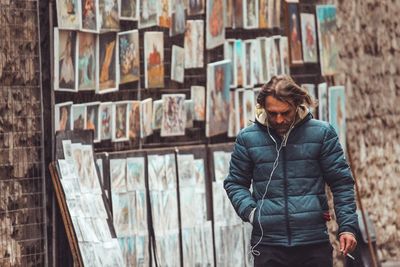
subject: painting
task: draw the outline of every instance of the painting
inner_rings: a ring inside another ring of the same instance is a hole
[[[292,65],[301,64],[303,63],[302,50],[301,36],[300,29],[300,24],[298,8],[299,7],[298,0],[291,0],[286,2],[287,7],[286,8],[287,12],[286,16],[286,23],[288,27],[287,32],[288,39],[289,41],[290,61]]]
[[[128,191],[141,190],[145,190],[145,165],[144,158],[142,157],[129,157],[126,159],[127,169],[126,179],[127,185],[127,189]]]
[[[112,137],[112,141],[116,142],[121,141],[127,141],[128,139],[128,126],[129,128],[128,121],[128,101],[121,101],[117,102],[113,102],[113,111],[114,119],[113,117]]]
[[[123,32],[118,33],[118,53],[119,57],[118,78],[119,84],[123,84],[135,81],[139,81],[140,77],[140,64],[139,41],[139,34],[138,30],[129,31]]]
[[[258,12],[259,24],[259,28],[264,29],[269,28],[270,25],[268,23],[268,0],[258,0],[259,9]]]
[[[214,169],[215,181],[217,182],[221,182],[225,179],[228,174],[229,170],[229,164],[230,154],[226,152],[222,151],[214,151],[213,154]]]
[[[232,137],[236,136],[237,132],[236,117],[236,98],[235,100],[237,93],[236,95],[235,91],[231,90],[230,93],[230,107],[229,114],[228,133],[228,137]]]
[[[238,134],[239,130],[244,128],[245,126],[244,114],[243,105],[243,101],[244,89],[240,88],[240,89],[235,90],[235,95],[236,93],[235,100],[235,104],[236,122],[237,132]]]
[[[244,73],[245,71],[244,79],[244,83],[243,81],[244,87],[253,87],[253,73],[252,66],[253,68],[252,59],[252,47],[253,43],[252,40],[247,40],[245,41],[244,42],[244,51],[243,49],[244,56],[245,68]]]
[[[234,69],[233,73],[234,73],[233,79],[236,81],[232,82],[237,86],[243,86],[244,84],[244,80],[245,70],[244,65],[245,67],[245,60],[244,53],[243,44],[242,40],[238,39],[235,40],[234,49],[234,59],[233,63],[234,65]]]
[[[94,142],[98,142],[100,141],[99,122],[99,117],[98,119],[99,113],[99,106],[100,102],[93,102],[89,103],[86,103],[86,125],[85,129],[88,129],[93,130],[94,134]]]
[[[274,49],[273,49],[275,65],[277,75],[283,74],[283,68],[281,60],[280,41],[281,36],[277,35],[272,37]]]
[[[251,75],[252,82],[251,82],[253,85],[262,83],[261,82],[261,68],[260,51],[260,43],[255,39],[252,40],[251,51],[251,70],[252,74]]]
[[[270,78],[275,75],[277,75],[276,61],[275,50],[274,52],[275,48],[274,42],[272,37],[268,37],[266,40],[266,49],[269,74],[268,77]]]
[[[145,61],[144,65],[145,71],[145,88],[160,88],[164,87],[164,51],[163,32],[144,32],[144,49]]]
[[[152,121],[152,126],[153,130],[157,130],[161,129],[162,122],[163,108],[163,103],[162,99],[154,101],[153,100],[153,104]]]
[[[269,66],[268,64],[266,44],[267,38],[265,37],[261,37],[257,38],[257,40],[259,42],[260,56],[261,61],[260,68],[260,78],[262,83],[267,83],[269,80],[270,79],[269,74]]]
[[[67,29],[74,30],[79,29],[80,21],[79,13],[78,8],[78,0],[57,0],[56,3],[57,11],[58,27],[61,29]]]
[[[118,90],[117,83],[116,67],[117,63],[117,43],[116,34],[112,32],[98,35],[98,48],[97,52],[99,56],[98,57],[98,61],[99,63],[97,73],[97,82],[98,84],[97,89],[97,93],[105,93]]]
[[[139,11],[140,1],[136,0],[120,0],[119,11],[119,16],[121,20],[137,21],[139,18]]]
[[[165,157],[162,155],[153,154],[155,155],[148,155],[147,158],[148,159],[147,163],[148,171],[149,189],[153,191],[154,190],[162,190],[164,187],[162,182],[166,180],[165,163]]]
[[[95,34],[91,33],[82,32],[78,32],[78,60],[77,64],[78,68],[77,74],[78,84],[78,91],[87,90],[95,90],[96,82],[96,49],[97,45],[96,43],[97,39]]]
[[[119,31],[119,18],[118,11],[119,13],[118,2],[120,1],[114,0],[99,0],[99,17],[100,31]]]
[[[243,28],[244,21],[243,18],[243,0],[233,0],[233,11],[234,9],[233,16],[233,28],[237,29],[242,28]]]
[[[169,29],[171,26],[171,20],[172,0],[162,0],[158,2],[158,9],[157,13],[158,19],[158,26]]]
[[[204,14],[205,7],[205,3],[204,0],[189,0],[188,10],[188,14],[189,16],[198,15]]]
[[[113,115],[113,106],[112,102],[101,102],[99,106],[99,126],[100,136],[101,140],[107,140],[111,139],[112,135]]]
[[[79,0],[81,5],[81,21],[80,30],[84,32],[92,32],[96,33],[99,31],[98,22],[98,1],[96,0]]]
[[[186,23],[186,29],[184,37],[185,61],[185,68],[189,69],[192,68],[202,68],[204,65],[204,20],[188,20]]]
[[[184,74],[185,56],[185,52],[184,48],[174,45],[172,47],[171,69],[171,80],[181,83],[185,82],[184,81]]]
[[[225,6],[226,10],[225,15],[225,20],[224,25],[225,23],[225,28],[233,28],[233,0],[225,0]]]
[[[202,158],[198,158],[200,159],[194,159],[193,166],[194,164],[194,172],[195,182],[197,189],[199,189],[200,192],[205,192],[205,170],[204,159]]]
[[[79,129],[85,129],[86,123],[86,105],[84,104],[73,104],[71,109],[72,123],[72,130]]]
[[[71,117],[72,119],[71,113],[71,109],[73,102],[71,101],[67,101],[69,102],[66,102],[55,104],[55,116],[55,131],[61,131],[70,130],[72,129],[71,124]]]
[[[163,111],[161,131],[161,136],[179,136],[185,134],[186,120],[186,113],[184,104],[186,96],[183,94],[162,94],[163,106]]]
[[[302,34],[302,38],[303,58],[305,63],[314,63],[318,62],[317,48],[316,29],[315,22],[315,18],[314,14],[308,13],[300,13],[301,29]]]
[[[118,193],[120,194],[113,193],[112,196],[113,219],[113,223],[115,228],[116,236],[119,237],[125,237],[129,236],[131,231],[130,212],[130,204],[131,198],[129,197],[130,193]]]
[[[194,120],[199,121],[204,121],[205,119],[205,87],[203,86],[191,86],[191,99],[193,99],[194,103]]]
[[[332,75],[336,74],[337,70],[338,54],[339,52],[336,43],[336,38],[337,33],[336,24],[336,7],[333,5],[317,5],[316,10],[317,22],[318,34],[319,46],[319,50],[321,69],[322,75]]]
[[[327,85],[326,83],[322,83],[318,85],[318,118],[319,120],[328,121],[328,94]]]
[[[130,140],[136,141],[141,138],[140,137],[141,126],[140,123],[140,101],[130,101],[128,105],[129,113],[128,118],[129,122],[128,135]]]
[[[158,25],[157,24],[157,11],[158,1],[156,0],[142,0],[140,5],[140,11],[139,28],[141,29],[150,27]]]
[[[147,220],[146,191],[144,190],[140,190],[136,191],[136,222],[138,222],[138,224],[136,228],[139,235],[140,234],[147,233]]]
[[[206,16],[206,49],[212,49],[221,45],[223,45],[225,38],[225,30],[224,19],[226,10],[225,8],[225,4],[224,0],[207,0],[206,9],[207,7]]]
[[[193,128],[194,109],[194,103],[193,99],[188,99],[183,103],[185,104],[186,118],[186,124],[185,128]]]
[[[253,90],[249,89],[251,90],[245,90],[243,94],[243,100],[242,104],[243,106],[243,110],[244,120],[245,126],[248,126],[252,124],[255,118],[255,111],[254,94]]]
[[[291,75],[290,74],[290,70],[289,55],[288,42],[288,38],[285,36],[281,36],[280,41],[280,48],[281,62],[283,74]]]
[[[126,173],[126,159],[110,159],[109,163],[110,165],[110,178],[111,190],[114,197],[114,194],[127,192]]]
[[[344,86],[330,86],[329,89],[329,99],[328,103],[329,109],[329,122],[333,127],[336,131],[342,148],[346,151],[346,115],[345,94],[345,90]]]
[[[184,0],[172,0],[173,4],[172,9],[172,21],[169,34],[171,36],[175,36],[179,34],[183,34],[185,31],[185,23],[186,19],[185,10],[185,5]]]
[[[141,102],[140,116],[140,120],[141,138],[149,136],[153,133],[153,130],[151,126],[152,116],[152,108],[153,104],[152,102],[152,98],[148,98],[142,101]]]
[[[234,77],[234,73],[235,57],[234,49],[235,43],[235,39],[227,39],[224,44],[224,59],[226,60],[230,60],[232,64],[231,65],[231,77]],[[230,87],[236,87],[235,82],[236,79],[232,79],[231,82]]]
[[[72,31],[64,30],[60,30],[56,28],[54,30],[54,63],[55,69],[54,76],[54,90],[64,91],[68,91],[77,92],[76,68],[77,42],[77,37],[76,32]]]
[[[224,133],[228,131],[229,117],[229,106],[230,100],[229,91],[231,78],[230,73],[231,61],[227,60],[216,62],[208,64],[207,71],[207,94],[206,127],[206,136],[208,137],[213,136]]]
[[[244,16],[244,28],[247,29],[253,29],[258,28],[259,24],[259,19],[258,14],[259,16],[258,0],[244,0],[244,6],[243,10]]]
[[[163,181],[163,184],[164,188],[173,189],[175,189],[177,185],[177,178],[176,169],[175,154],[168,154],[164,155],[165,173],[165,181]]]

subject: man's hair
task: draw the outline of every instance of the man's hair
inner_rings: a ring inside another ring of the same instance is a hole
[[[264,109],[265,105],[265,100],[267,96],[271,96],[275,98],[280,101],[288,103],[297,107],[301,105],[305,105],[308,107],[317,107],[317,101],[309,94],[307,90],[297,85],[289,75],[278,75],[271,78],[269,82],[262,86],[262,88],[257,98],[257,103],[260,104]]]

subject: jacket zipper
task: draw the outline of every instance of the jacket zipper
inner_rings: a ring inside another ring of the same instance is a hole
[[[283,161],[284,167],[283,165],[284,173],[284,185],[285,203],[285,210],[286,224],[288,240],[288,244],[290,247],[291,243],[291,233],[289,225],[289,221],[288,204],[288,185],[286,167],[286,148],[284,145],[283,150]]]

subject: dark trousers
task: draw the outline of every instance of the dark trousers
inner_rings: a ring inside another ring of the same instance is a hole
[[[332,253],[333,249],[330,243],[326,242],[328,243],[323,243],[308,245],[292,247],[273,246],[265,245],[259,245],[254,249],[260,252],[260,256],[254,256],[254,267],[332,267],[333,263],[332,258]]]

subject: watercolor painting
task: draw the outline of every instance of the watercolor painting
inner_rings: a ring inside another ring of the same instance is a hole
[[[163,32],[144,32],[144,49],[145,61],[144,65],[145,71],[145,88],[160,88],[164,87],[164,53]]]
[[[119,19],[118,10],[119,12],[118,3],[120,1],[114,0],[99,0],[99,17],[100,31],[119,31]]]
[[[346,99],[344,86],[330,86],[329,89],[329,99],[328,103],[329,109],[329,122],[333,127],[336,131],[338,135],[339,141],[343,149],[346,151],[346,107],[345,103]]]
[[[158,25],[157,24],[157,11],[158,1],[156,0],[143,0],[141,1],[140,2],[140,9],[139,28],[141,29],[150,27]]]
[[[111,139],[112,135],[113,115],[113,106],[112,102],[101,102],[99,106],[99,123],[100,139],[103,140],[107,140]]]
[[[77,92],[76,66],[77,48],[77,35],[75,31],[61,30],[55,27],[54,32],[54,71],[55,75],[54,80],[54,90],[67,91]]]
[[[130,101],[128,105],[129,113],[128,118],[129,122],[128,135],[130,140],[136,141],[141,138],[140,137],[141,126],[140,123],[140,113],[141,107],[140,109],[141,104],[140,101]]]
[[[78,1],[76,0],[57,0],[56,3],[57,11],[58,27],[61,29],[68,29],[72,30],[79,29],[80,21],[79,13],[78,8]]]
[[[192,68],[202,68],[204,65],[204,20],[188,20],[186,23],[186,29],[184,37],[185,61],[185,68],[189,69]]]
[[[77,74],[78,84],[78,91],[85,90],[95,90],[96,84],[96,64],[97,66],[96,55],[97,39],[95,34],[82,32],[78,32],[78,69]]]
[[[258,0],[244,0],[243,10],[244,16],[244,28],[247,29],[253,29],[258,28],[259,24],[259,19],[258,14],[259,16]]]
[[[118,102],[114,102],[113,105],[113,116],[114,114],[112,133],[112,141],[116,142],[120,141],[124,141],[128,140],[128,126],[129,128],[128,121],[128,101],[120,101]]]
[[[327,85],[326,83],[322,83],[318,85],[318,118],[319,120],[328,121],[328,92]]]
[[[98,48],[97,52],[99,56],[98,57],[98,61],[99,63],[97,73],[97,81],[98,85],[96,89],[97,89],[97,93],[105,93],[118,90],[117,81],[116,69],[117,61],[117,43],[116,34],[112,32],[98,35]]]
[[[72,130],[79,129],[85,129],[86,125],[86,105],[84,104],[73,104],[71,109],[72,123]]]
[[[152,121],[152,126],[153,130],[157,130],[161,129],[163,112],[163,103],[162,99],[154,101],[153,100],[153,104]]]
[[[299,14],[298,10],[299,6],[298,0],[291,0],[286,2],[287,6],[286,23],[288,28],[287,30],[288,34],[290,57],[290,61],[292,65],[301,64],[303,63],[302,48],[301,38]]]
[[[158,19],[158,26],[169,29],[171,26],[171,16],[172,4],[172,0],[160,0],[158,3],[158,9],[157,13]]]
[[[86,103],[86,125],[85,129],[90,129],[94,131],[94,142],[98,142],[100,141],[99,122],[98,115],[99,117],[99,106],[100,102],[93,102],[89,103]]]
[[[301,13],[300,16],[302,35],[302,42],[303,54],[304,62],[307,63],[314,63],[318,62],[317,47],[317,37],[316,31],[315,18],[314,14],[308,13]]]
[[[139,11],[140,1],[136,0],[120,0],[119,11],[119,16],[121,20],[137,21],[139,18]]]
[[[184,81],[184,76],[185,52],[184,48],[174,45],[172,47],[171,69],[171,80],[181,83],[185,82]]]
[[[225,39],[225,30],[224,19],[226,10],[225,9],[225,4],[224,0],[207,0],[207,6],[206,4],[207,9],[206,14],[206,49],[212,49],[219,46],[224,44]]]
[[[173,5],[172,6],[172,12],[171,25],[169,33],[170,36],[175,36],[179,34],[183,34],[185,31],[185,23],[186,19],[185,6],[184,0],[172,0]]]
[[[118,33],[118,49],[119,61],[118,76],[119,84],[123,84],[131,82],[140,80],[140,64],[139,41],[139,34],[138,30],[129,31],[123,32]]]
[[[163,113],[161,131],[161,136],[177,136],[185,134],[186,120],[186,113],[184,104],[185,100],[185,94],[162,94],[163,106]]]
[[[96,0],[80,0],[81,8],[81,19],[80,24],[81,22],[80,30],[83,31],[92,32],[96,33],[99,31],[98,20],[98,1]]]
[[[141,138],[146,137],[154,133],[153,132],[153,131],[151,123],[152,119],[152,109],[153,105],[152,98],[148,98],[142,101],[141,102],[140,116],[140,120]]]
[[[203,86],[191,86],[191,99],[193,99],[194,103],[194,120],[199,121],[204,121],[205,119],[205,87]]]

